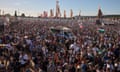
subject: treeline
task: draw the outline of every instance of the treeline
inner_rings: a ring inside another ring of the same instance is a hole
[[[102,18],[120,18],[120,15],[103,15]],[[97,18],[97,16],[81,16],[81,18]],[[76,17],[79,18],[79,16],[75,16],[76,19]]]
[[[120,18],[120,15],[104,15],[103,18],[112,18],[110,17],[116,18]]]

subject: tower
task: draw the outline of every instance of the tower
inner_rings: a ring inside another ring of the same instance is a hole
[[[0,10],[0,17],[1,15],[1,8]]]
[[[59,5],[59,1],[57,0],[56,1],[56,17],[61,17],[60,9]]]
[[[98,13],[98,17],[99,19],[102,18],[102,12],[100,7],[99,6]]]
[[[53,9],[50,9],[50,17],[53,17],[54,16]]]
[[[66,10],[64,10],[64,18],[66,18]]]
[[[73,10],[71,8],[70,12],[70,16],[72,19],[73,15]]]
[[[47,11],[43,11],[43,13],[44,17],[48,17],[48,12]]]
[[[4,15],[4,9],[2,12],[2,15]]]
[[[79,12],[79,20],[81,17],[81,9]]]
[[[101,10],[100,6],[99,6],[97,18],[99,19],[96,20],[96,24],[102,24],[102,16],[103,14]]]
[[[80,9],[79,16],[80,18],[81,15],[81,11]]]

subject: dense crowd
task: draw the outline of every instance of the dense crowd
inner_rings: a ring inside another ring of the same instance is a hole
[[[103,26],[102,28],[106,31],[102,32],[97,30],[102,27],[100,25],[87,24],[83,24],[82,28],[77,21],[67,22],[61,22],[35,21],[36,22],[28,21],[21,21],[14,24],[10,25],[6,31],[0,38],[0,45],[1,43],[0,50],[0,72],[120,72],[120,30],[118,25],[116,26]],[[49,28],[52,26],[63,26],[71,28],[76,37],[76,39],[71,39],[58,36],[52,34]]]

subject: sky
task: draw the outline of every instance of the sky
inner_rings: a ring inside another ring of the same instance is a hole
[[[94,16],[97,15],[98,8],[100,7],[104,15],[115,14],[120,14],[120,0],[59,0],[60,9],[62,14],[62,16],[65,9],[68,17],[70,14],[70,9],[72,9],[74,14],[74,16],[78,15],[80,11],[81,13],[81,15],[88,16],[92,16],[90,15]],[[0,0],[0,10],[3,11],[3,9],[5,14],[7,13],[11,13],[9,14],[14,15],[15,9],[16,11],[17,9],[18,15],[21,15],[21,13],[25,13],[26,16],[37,16],[41,14],[42,13],[44,12],[42,11],[48,11],[48,15],[50,13],[50,9],[53,9],[55,14],[56,6],[56,0]]]

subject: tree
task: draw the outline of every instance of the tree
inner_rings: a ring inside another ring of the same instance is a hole
[[[5,16],[9,17],[12,16],[8,13],[9,14],[5,14]]]
[[[17,17],[17,11],[15,9],[15,13],[14,16]]]
[[[25,17],[25,14],[23,13],[22,12],[21,17]]]

